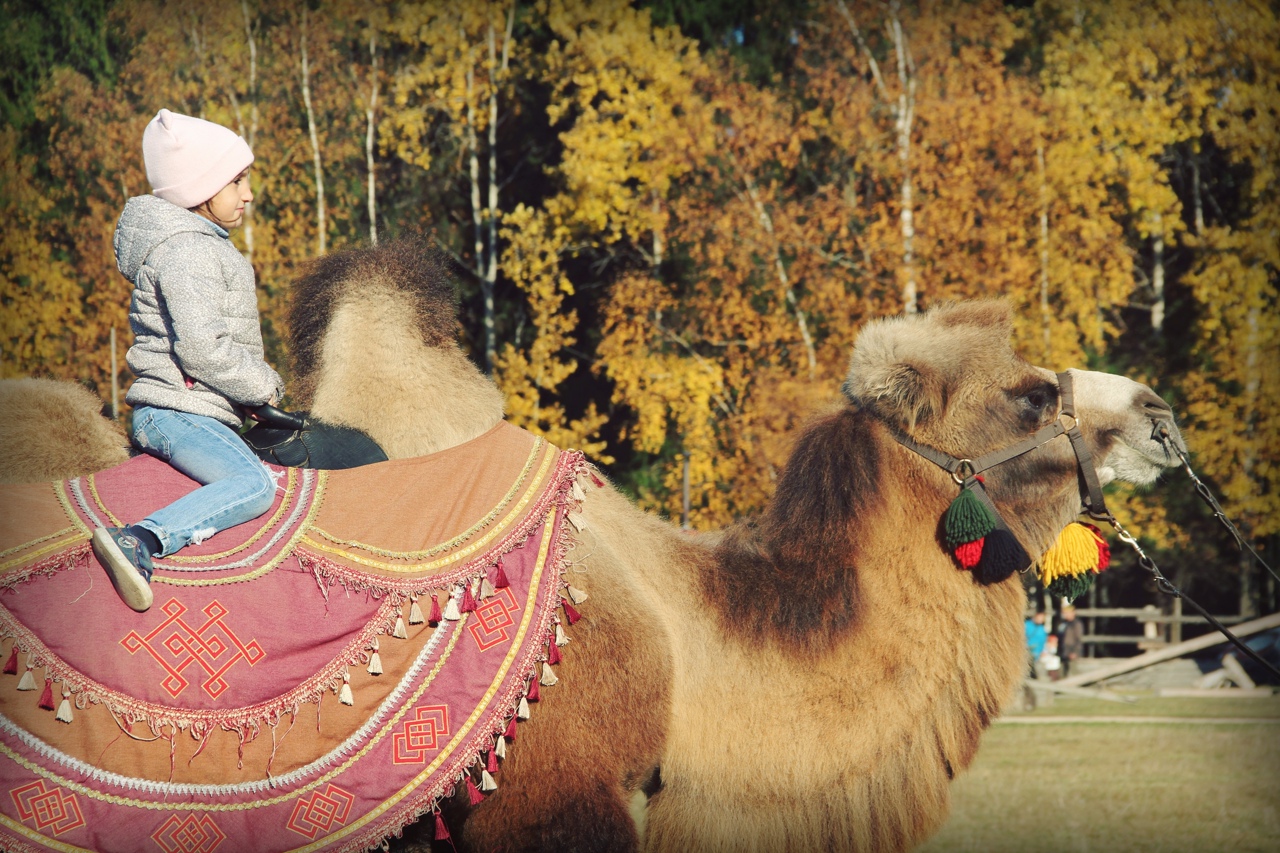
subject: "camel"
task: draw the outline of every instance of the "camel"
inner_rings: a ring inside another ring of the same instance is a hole
[[[475,807],[460,793],[443,808],[459,849],[622,851],[903,851],[925,841],[948,817],[950,781],[973,761],[982,734],[1014,691],[1027,666],[1021,624],[1026,601],[1020,579],[1007,571],[982,576],[962,569],[941,542],[941,520],[959,491],[959,481],[899,439],[969,460],[1022,440],[1059,417],[1059,379],[1013,352],[1009,306],[982,300],[866,323],[853,347],[841,405],[816,415],[801,431],[766,510],[716,533],[691,535],[636,507],[603,477],[586,494],[572,552],[571,581],[591,596],[589,616],[578,623],[559,676],[504,761],[501,787]],[[457,346],[453,288],[444,262],[416,240],[404,240],[318,259],[294,287],[290,317],[295,402],[320,419],[366,431],[394,460],[424,455],[474,439],[503,419],[503,397]],[[1079,422],[1101,480],[1150,484],[1174,462],[1152,432],[1153,421],[1165,423],[1180,444],[1169,407],[1146,386],[1116,375],[1070,370]],[[1043,553],[1083,508],[1076,461],[1067,438],[1060,437],[983,473],[986,489],[1014,537],[1032,557]]]

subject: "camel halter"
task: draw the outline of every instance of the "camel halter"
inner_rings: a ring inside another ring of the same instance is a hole
[[[901,444],[947,471],[961,488],[961,494],[951,504],[944,519],[944,537],[963,567],[973,569],[982,583],[1001,582],[1016,571],[1027,571],[1033,560],[1009,530],[983,488],[979,473],[1036,449],[1060,435],[1068,435],[1076,458],[1081,499],[1086,513],[1095,520],[1111,525],[1120,540],[1135,551],[1139,567],[1151,574],[1159,590],[1189,604],[1242,653],[1280,678],[1280,670],[1243,642],[1205,608],[1187,596],[1164,575],[1134,537],[1107,508],[1095,467],[1076,418],[1072,382],[1068,372],[1059,373],[1060,406],[1058,419],[1027,438],[1006,448],[975,458],[957,458],[922,445],[890,428],[890,434]],[[1263,567],[1280,579],[1272,568],[1257,554],[1227,517],[1204,483],[1196,476],[1187,457],[1172,439],[1166,417],[1151,416],[1154,438],[1181,461],[1201,497],[1242,547],[1246,547]],[[1103,561],[1097,572],[1110,560],[1109,548],[1093,526],[1072,523],[1063,534],[1076,528],[1089,528]],[[984,535],[975,537],[988,524]]]

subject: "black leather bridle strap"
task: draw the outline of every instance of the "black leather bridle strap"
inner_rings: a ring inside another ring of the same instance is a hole
[[[1071,416],[1074,423],[1072,427],[1066,431],[1077,460],[1077,467],[1081,484],[1082,500],[1088,514],[1097,520],[1108,520],[1113,518],[1106,506],[1101,484],[1097,476],[1096,470],[1075,415],[1074,398],[1074,390],[1068,372],[1058,374],[1060,390],[1061,412]]]
[[[1075,412],[1073,381],[1066,371],[1058,374],[1060,404],[1058,419],[1028,437],[1009,446],[972,459],[955,457],[919,443],[891,428],[890,433],[899,443],[946,470],[959,485],[982,472],[1033,450],[1061,435],[1068,436],[1076,458],[1081,486],[1081,498],[1089,515],[1096,519],[1106,520],[1112,518],[1104,502],[1102,489]]]

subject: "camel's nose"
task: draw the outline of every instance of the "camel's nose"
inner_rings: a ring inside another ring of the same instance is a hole
[[[1149,389],[1143,388],[1138,394],[1134,401],[1134,405],[1142,410],[1143,415],[1157,421],[1172,421],[1174,416],[1172,409],[1162,398]]]

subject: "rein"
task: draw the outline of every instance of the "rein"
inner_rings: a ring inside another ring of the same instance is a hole
[[[1073,388],[1069,372],[1057,373],[1061,400],[1058,419],[1028,437],[1005,448],[974,458],[957,458],[918,443],[894,429],[888,431],[899,443],[948,472],[956,483],[979,499],[993,515],[997,526],[1007,534],[1007,528],[978,478],[979,473],[1036,449],[1061,435],[1067,435],[1076,458],[1082,502],[1086,513],[1093,519],[1109,524],[1116,532],[1119,539],[1135,551],[1139,566],[1152,575],[1160,591],[1184,601],[1203,616],[1211,626],[1251,659],[1280,678],[1280,671],[1244,643],[1204,608],[1186,595],[1164,576],[1156,564],[1143,550],[1135,537],[1126,530],[1106,506],[1100,482],[1076,416]],[[1153,437],[1158,438],[1168,451],[1177,456],[1196,485],[1196,490],[1235,538],[1238,544],[1248,549],[1264,568],[1276,578],[1276,573],[1248,544],[1203,483],[1192,470],[1186,456],[1173,440],[1164,419],[1153,418]],[[1030,567],[1029,557],[1023,571]]]

